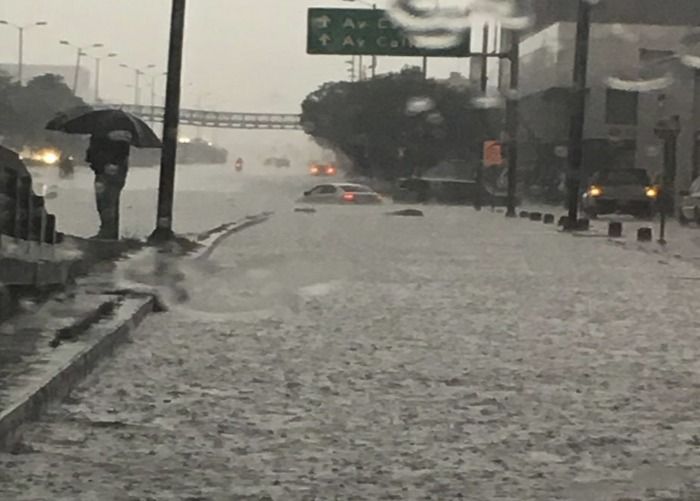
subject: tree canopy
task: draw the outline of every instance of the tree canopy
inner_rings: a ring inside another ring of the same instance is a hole
[[[21,85],[5,74],[0,74],[0,136],[4,136],[4,143],[12,148],[19,149],[26,147],[41,147],[50,145],[65,149],[72,149],[80,139],[63,134],[45,130],[45,124],[59,112],[86,106],[85,102],[80,98],[75,96],[60,76],[51,74],[42,75],[31,80],[25,85]]]
[[[359,82],[327,82],[302,102],[302,123],[306,132],[322,146],[341,152],[351,160],[354,173],[378,178],[389,179],[421,173],[445,159],[476,161],[480,158],[483,140],[499,137],[498,113],[475,107],[472,95],[468,88],[451,86],[439,81],[424,78],[421,72],[409,68],[401,72],[379,76],[373,79]]]

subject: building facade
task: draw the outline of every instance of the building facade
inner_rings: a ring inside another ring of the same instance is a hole
[[[699,47],[689,47],[682,42],[700,23],[700,3],[696,0],[602,0],[593,8],[587,78],[587,98],[584,152],[584,168],[588,173],[600,169],[629,166],[644,167],[653,178],[663,170],[663,144],[654,131],[657,121],[678,115],[681,127],[678,143],[676,172],[669,172],[678,190],[685,189],[700,172],[700,88],[697,69],[682,63],[680,57],[683,53],[700,55]],[[559,176],[566,170],[566,147],[568,139],[576,25],[577,0],[535,0],[536,28],[521,40],[521,134],[519,139],[524,170],[535,180]]]

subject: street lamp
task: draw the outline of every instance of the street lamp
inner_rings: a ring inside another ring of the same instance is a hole
[[[23,83],[23,62],[24,40],[24,31],[39,26],[46,26],[48,23],[44,21],[39,21],[26,25],[18,25],[5,20],[0,20],[0,24],[12,27],[18,30],[18,81],[21,86]]]
[[[134,104],[138,107],[140,104],[140,76],[144,74],[145,70],[154,68],[157,66],[154,64],[150,64],[142,68],[132,67],[126,64],[120,64],[120,67],[127,69],[133,70],[135,74],[134,89],[135,89],[134,100]]]
[[[377,9],[376,3],[370,3],[364,0],[344,0],[342,1],[353,3],[359,3],[367,6],[372,8],[373,10]],[[371,66],[371,78],[374,78],[376,74],[377,61],[377,57],[373,54],[371,61],[372,61]],[[359,59],[359,63],[360,71],[359,69],[360,80],[362,80],[363,68],[362,56],[360,54]]]
[[[95,61],[95,80],[94,99],[95,103],[100,103],[100,95],[99,91],[100,87],[100,71],[101,63],[102,59],[109,58],[114,58],[119,54],[112,52],[102,56],[92,56]]]
[[[77,46],[66,40],[62,40],[58,43],[77,49],[77,57],[75,71],[74,75],[73,90],[73,94],[77,96],[77,90],[79,74],[80,64],[82,56],[87,55],[84,51],[89,48],[99,48],[103,47],[103,43],[97,43],[90,45],[81,47]]]

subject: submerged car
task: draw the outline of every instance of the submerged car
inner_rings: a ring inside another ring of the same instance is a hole
[[[628,168],[604,171],[600,171],[593,175],[582,196],[581,206],[583,210],[591,219],[599,215],[620,213],[645,218],[651,218],[655,211],[657,198],[659,193],[657,187],[653,186],[645,169]]]
[[[680,207],[679,222],[682,224],[687,224],[690,222],[694,222],[700,225],[700,176],[692,183],[689,190],[679,193],[682,197]]]
[[[307,203],[324,204],[379,204],[383,202],[381,196],[368,186],[358,184],[344,183],[336,183],[334,184],[325,184],[319,185],[305,192],[299,202]]]

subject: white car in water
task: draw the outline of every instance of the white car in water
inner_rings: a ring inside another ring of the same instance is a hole
[[[379,204],[383,202],[381,196],[368,186],[350,183],[330,183],[318,185],[304,193],[302,197],[297,201],[302,203],[319,204]]]

